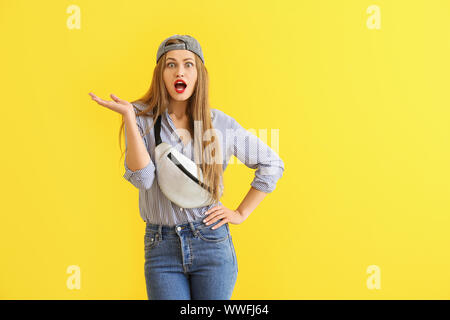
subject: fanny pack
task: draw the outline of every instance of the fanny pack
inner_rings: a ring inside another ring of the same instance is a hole
[[[207,187],[203,182],[203,176],[200,169],[200,177],[197,176],[197,164],[190,159],[179,152],[171,145],[162,141],[160,136],[161,126],[161,114],[155,122],[155,156],[157,181],[162,192],[168,199],[180,207],[185,208],[196,208],[206,206],[214,203],[210,193],[207,189]]]

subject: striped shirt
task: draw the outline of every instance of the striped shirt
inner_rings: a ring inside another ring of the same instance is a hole
[[[248,167],[255,170],[255,176],[250,185],[259,190],[269,194],[274,190],[278,179],[282,176],[284,169],[284,163],[280,158],[270,147],[254,134],[246,130],[232,117],[217,109],[210,108],[213,128],[215,133],[219,139],[222,154],[224,172],[232,155],[233,155]],[[155,146],[154,129],[152,125],[153,119],[152,115],[135,117],[141,136],[149,130],[148,134],[143,136],[143,140],[151,159],[147,166],[133,172],[127,167],[126,158],[124,163],[125,171],[123,177],[139,190],[139,205],[140,215],[144,222],[172,226],[201,219],[204,212],[215,206],[214,203],[204,207],[196,208],[181,208],[167,198],[159,188],[155,168]],[[174,146],[177,151],[194,161],[194,143],[192,138],[186,147],[175,130],[177,130],[167,110],[161,116],[161,140]],[[146,107],[143,103],[139,102],[132,103],[140,112]],[[126,137],[126,125],[125,128],[125,144],[127,144]],[[219,205],[223,204],[219,200]]]

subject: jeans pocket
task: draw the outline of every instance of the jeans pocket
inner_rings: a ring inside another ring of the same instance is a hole
[[[146,232],[144,236],[144,249],[147,250],[151,249],[157,246],[161,240],[160,239],[159,234],[156,232]]]
[[[212,226],[202,227],[204,228],[197,229],[197,233],[200,239],[201,239],[208,242],[221,242],[227,240],[229,236],[229,233],[225,223],[217,229],[211,229]]]

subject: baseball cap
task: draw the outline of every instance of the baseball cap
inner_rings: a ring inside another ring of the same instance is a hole
[[[189,35],[181,35],[176,34],[164,39],[157,50],[156,61],[157,64],[162,55],[169,51],[174,50],[188,50],[196,54],[202,60],[203,64],[205,63],[202,50],[200,44],[196,39]],[[176,43],[166,46],[166,43],[171,39],[177,39],[183,41],[183,43]]]

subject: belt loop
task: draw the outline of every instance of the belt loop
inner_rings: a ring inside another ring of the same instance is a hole
[[[193,224],[194,223],[190,221],[189,224],[192,231],[195,237],[197,237],[197,235],[198,229],[197,231]]]
[[[158,235],[161,241],[162,239],[163,241],[162,236],[162,224],[159,224],[158,229]]]

